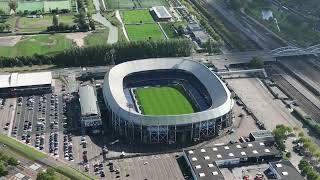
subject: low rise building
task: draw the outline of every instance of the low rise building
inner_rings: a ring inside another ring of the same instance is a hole
[[[156,19],[160,21],[169,21],[172,17],[168,10],[167,11],[166,7],[162,6],[156,6],[151,8],[151,13],[154,14]]]
[[[253,141],[259,141],[272,142],[270,143],[274,142],[274,136],[273,136],[271,131],[269,130],[260,130],[258,131],[252,132],[249,134],[249,138]]]
[[[194,180],[219,180],[225,179],[219,169],[220,168],[228,168],[259,163],[275,161],[280,160],[282,156],[281,152],[272,144],[267,144],[262,141],[256,141],[252,142],[237,144],[233,144],[221,146],[206,147],[195,149],[188,150],[184,150],[184,156],[191,170]]]
[[[52,76],[51,72],[37,72],[33,73],[18,73],[0,74],[0,96],[3,97],[10,97],[26,95],[35,94],[50,93],[53,89]]]
[[[94,128],[99,126],[102,125],[101,115],[97,100],[96,92],[95,87],[94,87],[91,85],[87,85],[83,86],[80,86],[79,89],[79,98],[81,110],[81,122],[84,126],[85,127],[92,127]]]
[[[268,176],[273,179],[290,180],[302,180],[304,179],[294,166],[292,165],[290,161],[286,160],[281,160],[283,161],[271,162],[269,164],[270,166],[268,170],[269,170]]]

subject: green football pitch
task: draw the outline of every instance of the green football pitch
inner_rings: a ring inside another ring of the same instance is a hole
[[[130,40],[133,41],[139,41],[152,39],[153,40],[161,40],[165,38],[162,32],[157,24],[143,24],[139,25],[127,25],[125,26]]]
[[[141,108],[144,114],[149,115],[172,115],[187,114],[195,112],[191,104],[183,94],[177,89],[173,87],[169,87],[163,86],[165,87],[155,87],[141,88],[137,88],[135,91],[138,100],[138,104],[143,107]]]
[[[143,23],[153,23],[154,21],[149,11],[150,10],[125,10],[127,11],[122,11],[122,13],[123,19],[125,24],[133,24],[142,22]]]
[[[169,5],[166,0],[103,0],[107,3],[105,3],[108,9],[128,9],[145,8],[149,8],[155,6],[164,6],[169,7]]]

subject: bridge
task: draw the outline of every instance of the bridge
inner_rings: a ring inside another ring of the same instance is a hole
[[[301,48],[293,46],[290,46],[278,48],[271,51],[270,50],[270,55],[273,57],[283,57],[294,56],[311,55],[315,55],[320,54],[320,44],[319,44],[305,48]]]

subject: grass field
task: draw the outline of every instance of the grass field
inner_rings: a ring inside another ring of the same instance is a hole
[[[128,34],[130,40],[133,41],[146,40],[150,39],[155,40],[159,40],[164,39],[164,36],[159,27],[157,24],[144,24],[140,25],[126,25],[126,30]]]
[[[57,1],[18,1],[18,5],[17,12],[19,12],[19,11],[23,12],[26,10],[31,12],[32,11],[40,11],[44,10],[45,12],[49,12],[49,11],[57,8],[60,9],[71,9],[71,4],[69,0],[61,0]],[[4,10],[5,13],[9,13],[8,1],[0,1],[0,9]]]
[[[9,13],[9,9],[10,11],[8,4],[8,2],[2,1],[0,1],[0,10],[4,11],[5,13]]]
[[[194,112],[193,108],[191,104],[183,94],[177,89],[173,87],[152,87],[148,88],[138,88],[134,91],[138,99],[138,103],[142,106],[143,112],[144,114],[149,115],[172,115],[187,114],[192,113]]]
[[[124,24],[134,24],[142,22],[143,23],[152,23],[154,22],[153,18],[150,13],[149,10],[129,10],[125,11],[121,11]]]
[[[132,1],[133,0],[105,0],[106,7],[109,9],[130,9],[134,7],[134,5]]]
[[[58,8],[59,9],[69,9],[69,10],[71,9],[71,5],[70,1],[66,0],[67,1],[44,1],[44,5],[43,7],[45,12],[50,12],[50,10],[53,10]]]
[[[125,9],[142,8],[149,8],[155,6],[169,6],[166,0],[105,0],[105,3],[108,9]]]
[[[41,54],[51,54],[65,50],[71,48],[73,45],[71,40],[67,39],[64,35],[60,34],[57,34],[53,35],[44,35],[28,36],[24,36],[15,46],[11,47],[4,46],[0,46],[0,55],[3,56],[9,57],[22,56],[28,56],[32,55],[36,53]]]
[[[18,7],[16,11],[19,12],[19,11],[24,12],[25,10],[32,11],[42,11],[43,9],[44,2],[42,1],[37,1],[39,2],[32,1],[34,2],[18,2]]]
[[[85,45],[88,46],[99,45],[103,45],[107,44],[108,34],[108,30],[106,29],[102,29],[104,30],[98,30],[91,33],[87,36],[84,39]]]
[[[142,8],[149,8],[155,6],[164,6],[168,7],[169,5],[166,0],[138,0],[139,4]]]
[[[44,18],[33,18],[21,17],[18,22],[18,32],[30,32],[37,31],[35,32],[44,31],[48,28],[47,27],[52,25],[52,16],[48,15],[46,15],[42,17]],[[74,18],[76,17],[69,15],[62,15],[58,17],[59,23],[62,22],[69,25],[75,24],[74,22]]]

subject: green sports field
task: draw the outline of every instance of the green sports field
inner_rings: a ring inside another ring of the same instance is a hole
[[[154,21],[149,11],[150,10],[125,10],[127,11],[122,11],[122,15],[124,23],[127,24],[134,24],[142,22],[143,23],[153,23]]]
[[[135,93],[137,97],[138,101],[138,104],[142,106],[143,113],[147,115],[172,115],[187,114],[195,112],[191,104],[183,94],[177,89],[173,87],[167,87],[163,86],[165,87],[159,87],[139,88],[135,89]]]
[[[156,24],[144,24],[140,25],[127,25],[125,26],[130,40],[133,41],[139,41],[152,39],[153,40],[160,40],[165,38],[158,25]]]
[[[142,8],[149,8],[155,6],[164,6],[169,7],[169,5],[166,0],[104,0],[106,5],[108,9],[125,9]]]
[[[18,2],[18,7],[16,11],[19,12],[19,11],[24,12],[25,10],[30,11],[42,11],[43,9],[44,2],[42,1],[31,1],[29,2]]]
[[[54,35],[45,35],[27,36],[23,36],[21,40],[16,44],[12,47],[8,46],[0,46],[0,56],[10,57],[21,56],[30,56],[36,54],[34,53],[41,54],[52,54],[63,51],[63,50],[71,48],[73,45],[71,40],[67,39],[64,35],[60,34],[56,34]]]

